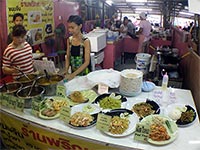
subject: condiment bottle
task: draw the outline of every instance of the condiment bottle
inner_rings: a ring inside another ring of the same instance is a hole
[[[165,90],[167,89],[169,77],[168,76],[166,72],[164,76],[163,75],[162,84],[162,89]]]

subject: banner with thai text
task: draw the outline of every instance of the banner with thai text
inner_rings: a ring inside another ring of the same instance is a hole
[[[13,19],[13,15],[16,13],[21,13],[24,15],[24,19],[23,24],[28,31],[29,29],[32,42],[31,44],[34,45],[43,42],[45,38],[46,37],[53,34],[54,26],[54,11],[53,0],[7,0],[7,20],[8,30],[9,34],[12,30],[13,25],[14,27]]]
[[[0,112],[1,117],[0,124],[0,131],[2,140],[8,149],[28,149],[55,150],[63,150],[61,149],[70,150],[118,150],[123,148],[121,147],[122,148],[111,146],[106,146],[102,144],[98,143],[94,141],[85,140],[82,138],[76,138],[68,135],[68,136],[63,134],[65,133],[53,132],[54,130],[50,129],[34,124],[31,123],[9,115],[3,112]]]

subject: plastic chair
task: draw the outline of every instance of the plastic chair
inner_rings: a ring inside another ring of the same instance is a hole
[[[61,28],[57,28],[56,30],[55,28],[56,40],[56,48],[57,46],[56,50],[57,48],[56,53],[58,54],[60,61],[60,62],[63,68],[64,64],[63,66],[63,59],[66,54],[66,45],[64,36],[62,32],[63,32]],[[61,43],[59,42],[63,42],[63,45],[64,49],[61,49]]]
[[[60,61],[59,55],[55,52],[52,52],[49,54],[48,55],[47,57],[49,61],[50,60],[54,61],[54,62],[56,66],[57,62],[61,62]]]
[[[53,38],[49,38],[47,39],[46,39],[45,43],[47,46],[47,47],[51,48],[51,54],[50,52],[47,56],[48,60],[50,60],[54,61],[55,66],[56,65],[58,61],[58,64],[60,62],[58,53],[56,52],[54,47],[55,45],[55,39]]]

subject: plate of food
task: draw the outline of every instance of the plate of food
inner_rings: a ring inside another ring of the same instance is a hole
[[[138,117],[142,119],[143,118],[149,115],[154,114],[159,114],[160,112],[160,108],[158,104],[155,101],[148,99],[147,98],[146,102],[140,102],[135,104],[133,103],[132,102],[127,104],[126,108],[130,110],[131,110],[136,113]]]
[[[85,112],[74,112],[74,114],[71,114],[71,115],[68,125],[69,126],[76,129],[85,129],[90,128],[94,126],[95,126],[95,125],[97,121],[97,115],[99,114],[95,113],[97,114],[92,114]]]
[[[177,138],[178,134],[178,128],[176,124],[173,120],[168,117],[156,114],[152,115],[150,115],[146,117],[141,120],[141,123],[146,125],[150,127],[149,139],[148,137],[147,141],[150,143],[156,145],[164,145],[168,144],[172,142]]]
[[[126,103],[127,101],[126,97],[123,97],[125,96],[118,94],[120,93],[107,93],[105,94],[99,95],[95,100],[93,103],[99,105],[100,108],[104,110],[110,110],[114,109],[125,108]]]
[[[55,119],[59,117],[60,115],[60,111],[63,106],[65,106],[69,105],[68,101],[65,99],[61,97],[56,96],[54,97],[50,97],[46,98],[42,101],[40,105],[39,118],[51,120],[49,119]]]
[[[113,116],[112,117],[110,124],[108,133],[107,131],[101,131],[105,134],[114,137],[122,137],[127,136],[131,134],[135,131],[136,124],[138,121],[138,119],[136,115],[132,111],[125,109],[115,109],[105,113],[107,115]]]
[[[74,91],[69,94],[67,98],[68,98],[70,106],[73,106],[78,104],[90,102],[90,103],[94,101],[96,99],[97,95],[95,91],[91,90],[84,90],[82,91]]]
[[[179,127],[184,127],[189,126],[193,124],[196,118],[196,112],[194,108],[189,105],[175,103],[175,104],[168,105],[168,108],[167,106],[165,113],[166,111],[166,115],[167,115],[173,120],[174,120]]]
[[[79,104],[72,107],[71,109],[71,113],[74,114],[76,112],[85,112],[91,114],[96,114],[100,112],[101,110],[101,109],[98,105],[89,103],[82,103],[84,104]]]

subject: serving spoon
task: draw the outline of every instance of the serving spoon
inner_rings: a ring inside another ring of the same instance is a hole
[[[29,91],[27,96],[29,97],[31,95],[34,85],[35,87],[36,81],[36,80],[34,80]]]
[[[50,78],[50,77],[46,69],[44,70],[45,74],[45,75],[49,82]]]

